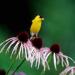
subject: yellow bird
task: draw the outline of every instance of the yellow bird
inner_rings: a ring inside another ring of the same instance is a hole
[[[45,18],[41,18],[38,14],[32,21],[32,23],[30,29],[31,36],[37,35],[35,36],[37,36],[41,28],[42,22],[44,19]]]

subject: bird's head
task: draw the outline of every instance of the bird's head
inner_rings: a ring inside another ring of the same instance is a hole
[[[31,21],[34,22],[36,21],[37,22],[44,20],[44,18],[39,15],[38,15]]]

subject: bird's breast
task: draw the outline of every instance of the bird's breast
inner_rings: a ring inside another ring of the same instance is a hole
[[[30,30],[30,32],[38,33],[40,31],[41,27],[41,22],[37,23],[32,23]]]

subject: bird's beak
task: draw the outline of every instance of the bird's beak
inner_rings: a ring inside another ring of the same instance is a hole
[[[44,18],[41,18],[41,20],[44,20]]]

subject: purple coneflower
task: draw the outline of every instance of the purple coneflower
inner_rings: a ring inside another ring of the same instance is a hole
[[[32,56],[34,57],[30,60],[31,64],[32,67],[34,60],[36,64],[35,65],[37,68],[38,69],[40,65],[41,62],[44,68],[44,72],[47,66],[48,69],[50,69],[47,61],[49,54],[50,56],[50,51],[49,53],[50,49],[46,47],[42,47],[42,39],[39,37],[35,37],[37,38],[31,39],[32,44],[34,48],[33,52],[30,54],[32,55],[31,58]],[[33,62],[32,63],[32,61],[33,61]]]
[[[68,66],[65,70],[60,73],[60,75],[75,75],[75,67],[74,66],[72,67]]]
[[[59,45],[57,44],[53,44],[50,48],[50,49],[53,54],[54,66],[57,71],[57,65],[61,62],[63,68],[64,64],[65,66],[69,66],[69,60],[68,59],[72,60],[74,64],[75,62],[71,57],[67,56],[62,53]]]
[[[29,51],[29,47],[31,47],[31,43],[29,39],[29,36],[27,32],[23,32],[19,33],[20,34],[16,37],[12,37],[6,40],[0,44],[0,46],[4,45],[3,46],[0,51],[0,53],[3,52],[3,51],[8,44],[10,45],[7,47],[6,53],[9,52],[10,48],[14,45],[14,47],[12,51],[11,56],[11,58],[13,54],[17,54],[17,58],[20,58],[22,54],[22,57],[25,52],[25,55],[27,58],[26,54],[27,56],[27,51]]]

